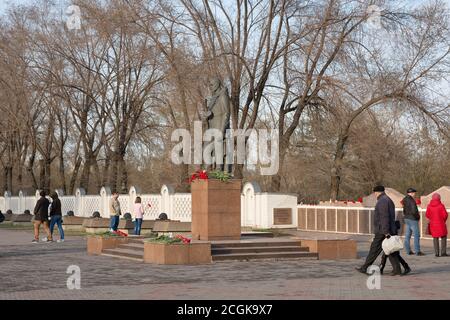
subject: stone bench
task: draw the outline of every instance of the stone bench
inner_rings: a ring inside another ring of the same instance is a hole
[[[357,244],[355,240],[349,239],[336,239],[334,238],[326,239],[327,238],[317,239],[296,237],[294,239],[301,241],[301,246],[308,247],[310,252],[314,253],[318,253],[319,260],[328,260],[351,259],[357,259]]]
[[[132,220],[120,219],[118,227],[118,230],[127,234],[134,234],[134,229],[135,225],[133,221]]]
[[[82,227],[84,227],[86,233],[100,233],[105,232],[110,230],[110,219],[106,218],[85,218]]]
[[[134,235],[135,221],[133,220],[129,220],[121,219],[119,223],[118,230],[123,232],[129,235]],[[141,235],[148,234],[152,232],[153,230],[155,220],[144,220],[142,221],[141,230]]]
[[[64,216],[62,217],[63,223],[63,230],[68,231],[85,231],[85,227],[83,226],[84,220],[89,218],[87,218],[74,216]]]
[[[10,221],[12,222],[12,225],[25,225],[27,226],[32,224],[32,221],[34,221],[34,216],[30,214],[13,214]]]

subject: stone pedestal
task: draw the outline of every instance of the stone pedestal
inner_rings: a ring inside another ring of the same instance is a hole
[[[241,180],[235,179],[224,182],[214,179],[207,180],[196,180],[191,183],[192,203],[192,239],[211,241],[212,240],[239,240],[241,233]]]
[[[349,239],[304,239],[300,238],[301,242],[301,246],[308,247],[310,252],[314,253],[318,253],[319,260],[328,260],[351,259],[357,259],[357,245],[355,240]]]
[[[144,262],[148,263],[159,264],[185,265],[208,264],[212,262],[211,253],[211,243],[203,241],[196,241],[189,244],[178,243],[170,244],[151,242],[144,242]]]
[[[87,239],[87,251],[89,255],[100,255],[104,249],[113,249],[118,247],[119,245],[128,243],[128,239],[126,237],[112,236],[108,237],[96,236],[88,236]]]

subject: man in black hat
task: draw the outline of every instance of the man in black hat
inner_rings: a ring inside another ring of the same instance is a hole
[[[364,264],[356,270],[362,273],[367,273],[368,267],[372,265],[382,251],[382,243],[385,238],[397,234],[397,228],[395,224],[395,206],[392,200],[386,195],[384,186],[376,186],[373,190],[377,199],[374,214],[374,237],[368,255]],[[393,268],[391,275],[400,275],[401,273],[400,265],[397,252],[388,256]]]
[[[411,233],[414,237],[414,243],[415,254],[419,256],[425,255],[420,251],[420,237],[419,224],[420,216],[418,208],[415,199],[416,190],[413,188],[409,188],[405,197],[402,201],[403,207],[403,211],[405,226],[405,241],[404,246],[406,251],[408,255],[414,254],[410,248],[410,243]]]

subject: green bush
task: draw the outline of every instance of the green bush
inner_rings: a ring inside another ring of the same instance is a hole
[[[231,179],[231,175],[229,173],[218,170],[216,170],[211,172],[210,171],[209,176],[210,178],[217,179],[221,181],[226,182]]]

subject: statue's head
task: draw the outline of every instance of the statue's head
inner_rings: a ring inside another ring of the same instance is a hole
[[[219,78],[212,78],[209,83],[209,90],[210,88],[211,92],[214,92],[220,88],[221,84],[221,82]]]

